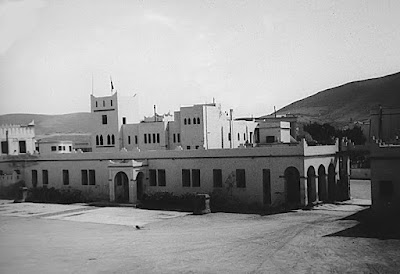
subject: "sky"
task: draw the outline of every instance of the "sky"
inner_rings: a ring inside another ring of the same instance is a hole
[[[226,0],[202,1],[198,0],[164,1],[134,0],[72,0],[68,1],[24,0],[0,0],[0,114],[16,113],[59,114],[90,111],[90,95],[93,91],[95,96],[110,95],[110,76],[118,93],[125,96],[137,94],[138,112],[141,116],[152,114],[154,104],[159,114],[179,110],[180,106],[211,102],[215,99],[226,110],[233,108],[236,117],[266,115],[288,104],[313,94],[319,91],[353,81],[383,76],[400,71],[400,1],[394,0],[340,0],[336,1],[320,0],[289,1],[285,0]]]

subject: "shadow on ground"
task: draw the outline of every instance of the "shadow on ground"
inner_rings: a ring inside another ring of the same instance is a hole
[[[383,240],[394,239],[400,240],[400,223],[399,219],[395,216],[386,216],[385,218],[373,216],[370,208],[368,208],[346,217],[340,220],[354,220],[359,222],[358,224],[352,227],[332,234],[326,235],[323,237],[339,237],[374,238]]]

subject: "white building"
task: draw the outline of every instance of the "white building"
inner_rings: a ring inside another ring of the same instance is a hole
[[[26,126],[16,125],[4,125],[0,126],[0,138],[1,146],[0,155],[13,155],[26,154],[26,153],[30,154],[34,153],[35,149],[35,139],[34,141],[35,133],[34,126],[33,122]]]

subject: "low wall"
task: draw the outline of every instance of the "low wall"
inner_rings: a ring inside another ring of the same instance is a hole
[[[351,171],[350,178],[353,179],[370,180],[371,178],[371,171],[370,169],[354,168],[356,169],[351,169]]]

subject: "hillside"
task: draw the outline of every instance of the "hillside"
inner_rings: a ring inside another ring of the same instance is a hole
[[[52,135],[76,134],[80,135],[86,133],[91,133],[93,124],[91,120],[91,113],[71,113],[73,114],[53,115],[31,114],[8,114],[0,116],[0,125],[7,124],[15,124],[26,125],[34,119],[35,127],[35,132],[37,136]]]
[[[306,122],[312,121],[327,122],[336,125],[343,125],[348,123],[351,119],[360,121],[369,119],[370,110],[378,108],[380,105],[384,107],[400,107],[400,73],[394,74],[378,78],[353,82],[345,84],[341,86],[325,90],[317,93],[304,99],[295,102],[277,111],[277,114],[283,115],[289,113],[300,116],[300,122]]]

